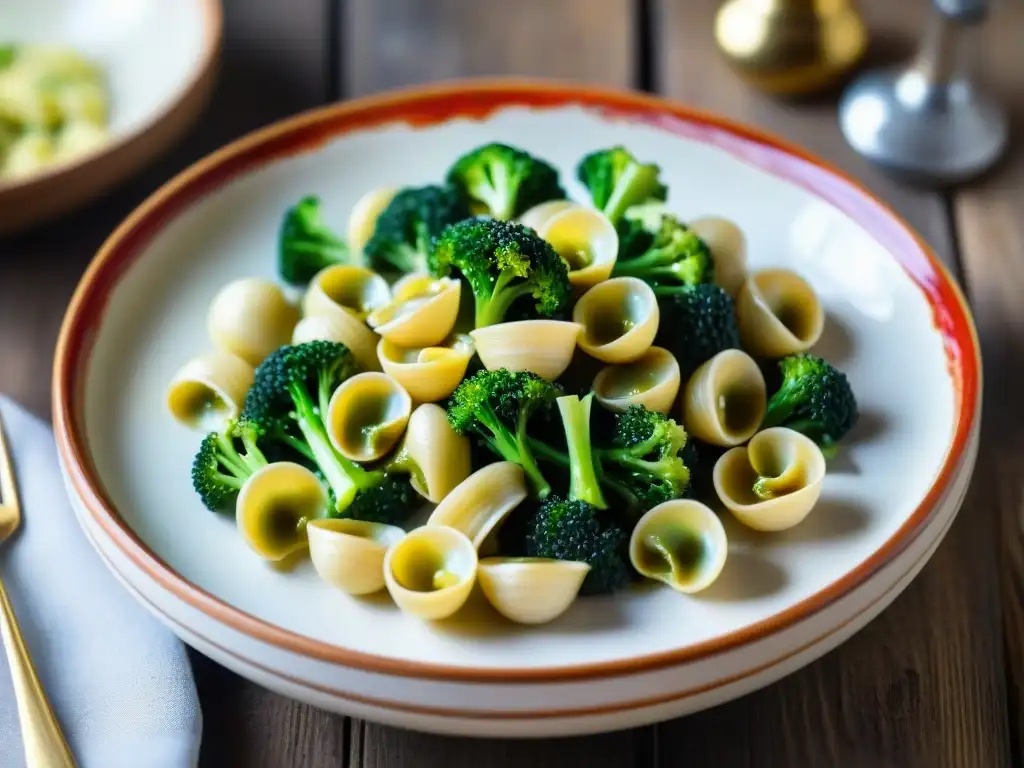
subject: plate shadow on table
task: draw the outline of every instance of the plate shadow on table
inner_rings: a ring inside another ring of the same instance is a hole
[[[824,327],[821,336],[811,352],[822,357],[833,365],[840,367],[851,357],[854,349],[853,337],[847,324],[834,313],[826,311]]]

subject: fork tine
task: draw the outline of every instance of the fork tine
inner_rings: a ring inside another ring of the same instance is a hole
[[[0,416],[0,503],[19,509],[19,502],[9,450],[6,442],[3,421]]]

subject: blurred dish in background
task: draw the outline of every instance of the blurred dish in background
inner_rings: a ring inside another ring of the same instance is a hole
[[[23,0],[0,0],[3,38],[0,42],[0,235],[23,231],[80,207],[140,170],[173,144],[198,117],[211,93],[222,33],[222,12],[219,0],[47,0],[28,3]]]
[[[90,153],[104,144],[108,135],[108,91],[102,69],[72,48],[57,46],[0,44],[0,178],[10,180],[29,177],[48,166],[67,162]]]

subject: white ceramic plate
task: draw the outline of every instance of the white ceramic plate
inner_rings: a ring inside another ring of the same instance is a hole
[[[100,193],[136,170],[178,138],[197,116],[210,93],[221,34],[221,12],[219,0],[0,0],[0,43],[68,44],[102,66],[110,91],[110,141],[93,154],[14,183],[0,182],[0,233],[22,229],[73,208]]]
[[[931,553],[955,513],[971,470],[980,403],[978,348],[962,296],[934,257],[894,214],[840,174],[774,138],[647,97],[560,86],[504,82],[464,84],[355,102],[301,116],[253,135],[198,164],[148,200],[112,237],[84,278],[67,316],[57,355],[54,412],[64,468],[84,525],[112,567],[140,599],[197,647],[256,680],[323,706],[418,728],[484,734],[568,733],[629,725],[694,709],[749,690],[823,653],[890,602]],[[737,221],[748,236],[752,266],[789,265],[811,281],[829,312],[826,332],[816,351],[846,370],[863,409],[860,424],[827,476],[820,506],[801,527],[768,537],[729,524],[730,556],[719,583],[691,599],[660,588],[580,601],[551,626],[523,629],[493,620],[479,607],[437,626],[406,618],[384,599],[349,600],[321,583],[310,566],[283,575],[254,558],[228,522],[205,511],[190,491],[188,469],[198,438],[172,422],[162,403],[167,382],[179,364],[204,346],[205,307],[222,283],[243,275],[273,275],[275,234],[284,208],[305,193],[318,193],[340,226],[353,202],[371,186],[434,181],[458,153],[491,139],[519,144],[558,164],[570,192],[580,194],[571,170],[584,151],[620,142],[661,165],[670,190],[669,204],[685,218],[717,213]]]

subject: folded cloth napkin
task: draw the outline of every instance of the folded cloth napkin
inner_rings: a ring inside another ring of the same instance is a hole
[[[18,533],[0,547],[0,571],[43,686],[59,718],[79,768],[188,768],[197,764],[202,722],[197,693],[184,646],[163,625],[134,602],[108,571],[78,525],[64,491],[51,429],[10,401],[0,398],[0,409],[18,483],[24,521]],[[0,768],[24,767],[17,711],[5,656],[0,659]]]

